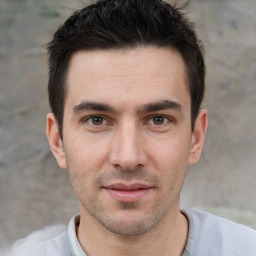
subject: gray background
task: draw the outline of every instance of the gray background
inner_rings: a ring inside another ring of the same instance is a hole
[[[0,0],[0,144],[0,247],[6,245],[12,241],[46,225],[61,223],[66,224],[71,216],[78,212],[77,200],[69,183],[67,171],[59,169],[52,156],[45,135],[45,116],[48,111],[46,88],[47,84],[47,59],[45,46],[58,26],[74,11],[83,6],[82,1],[54,0]],[[256,61],[256,0],[192,0],[184,7],[188,14],[196,23],[198,34],[205,44],[207,69],[207,91],[204,106],[209,110],[209,126],[204,150],[200,162],[194,167],[189,169],[182,193],[182,207],[200,207],[237,220],[252,226],[256,224],[256,202],[255,198],[256,186]],[[187,1],[175,1],[181,4]]]

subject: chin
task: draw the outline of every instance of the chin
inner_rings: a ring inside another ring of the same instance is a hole
[[[111,223],[105,224],[105,228],[109,230],[111,232],[119,235],[128,236],[134,236],[141,235],[153,229],[154,225],[152,225],[146,224],[144,220],[140,221],[139,220],[135,221],[128,221],[124,220],[126,221],[115,221],[115,223]]]
[[[162,217],[150,216],[146,216],[146,214],[144,214],[128,210],[128,212],[122,213],[120,213],[114,216],[94,216],[99,223],[109,231],[116,234],[126,236],[136,236],[144,234],[148,232],[154,228],[161,221]]]

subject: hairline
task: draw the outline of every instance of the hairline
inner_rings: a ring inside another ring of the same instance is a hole
[[[172,45],[163,45],[163,46],[151,43],[139,43],[141,44],[131,45],[122,45],[114,47],[110,47],[102,48],[98,47],[92,48],[81,48],[73,51],[68,58],[67,64],[63,75],[63,87],[64,91],[63,104],[63,110],[60,131],[61,135],[63,131],[63,124],[64,114],[65,104],[67,96],[69,84],[68,86],[68,76],[70,68],[71,60],[74,55],[80,52],[92,52],[103,51],[116,52],[126,50],[134,50],[140,48],[159,48],[163,49],[163,48],[171,50],[180,56],[182,60],[184,67],[184,72],[185,76],[184,78],[184,82],[189,94],[190,99],[191,123],[192,121],[192,96],[190,90],[191,84],[190,86],[189,71],[190,73],[189,68],[184,58],[178,49]],[[59,122],[58,120],[58,124],[59,126]],[[191,127],[192,129],[193,131],[193,127]]]
[[[184,67],[184,72],[185,76],[184,78],[184,82],[189,94],[190,102],[190,113],[191,129],[193,132],[194,128],[194,124],[197,116],[195,117],[193,116],[192,103],[192,95],[190,89],[192,87],[190,79],[190,71],[189,66],[178,48],[171,44],[167,44],[161,45],[154,43],[141,42],[136,44],[130,45],[119,45],[108,47],[85,47],[81,47],[69,53],[68,52],[69,56],[67,59],[67,64],[63,73],[64,73],[62,78],[63,80],[63,101],[62,116],[60,121],[61,123],[60,124],[58,118],[57,120],[60,134],[62,139],[63,139],[63,125],[65,105],[68,91],[68,77],[70,66],[71,60],[74,55],[79,52],[85,52],[108,51],[113,51],[134,50],[140,48],[149,48],[151,47],[164,49],[162,48],[168,49],[173,51],[181,57]]]

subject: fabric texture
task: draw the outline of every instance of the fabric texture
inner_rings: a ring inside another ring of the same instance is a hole
[[[209,213],[194,209],[186,211],[181,211],[185,214],[189,221],[189,231],[186,248],[181,256],[256,256],[256,231],[247,227]],[[46,228],[40,231],[35,232],[23,239],[16,241],[10,250],[4,254],[0,255],[13,256],[86,256],[76,236],[76,228],[79,223],[79,215],[75,215],[70,221],[68,229],[63,226],[55,226]]]
[[[65,226],[54,226],[50,227],[42,229],[44,230],[37,231],[22,239],[16,241],[9,250],[4,253],[0,255],[13,256],[71,256],[68,238],[68,234],[67,230]]]
[[[81,246],[79,242],[77,237],[76,230],[79,225],[80,221],[80,214],[76,215],[70,220],[68,227],[68,234],[70,249],[72,256],[87,256]]]
[[[192,238],[190,250],[188,255],[191,256],[199,256],[203,255],[212,256],[256,256],[256,230],[252,229],[240,224],[235,223],[229,220],[198,210],[192,209],[184,212],[187,216],[190,222],[193,222],[194,227],[193,232],[189,232]]]

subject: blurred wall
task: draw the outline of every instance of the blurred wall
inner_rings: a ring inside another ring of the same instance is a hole
[[[71,216],[78,212],[77,200],[69,182],[67,172],[58,168],[51,154],[45,135],[45,116],[48,111],[48,106],[46,89],[47,83],[47,59],[45,46],[58,26],[74,11],[83,6],[82,1],[54,0],[1,0],[0,5],[0,193],[0,247],[43,226],[59,223],[67,223]],[[209,126],[204,150],[200,162],[188,171],[182,194],[182,207],[197,207],[214,208],[223,207],[246,212],[256,212],[256,202],[255,198],[256,186],[256,4],[255,0],[192,0],[184,7],[187,13],[195,21],[199,36],[203,40],[206,52],[207,76],[207,91],[204,105],[209,111]]]

